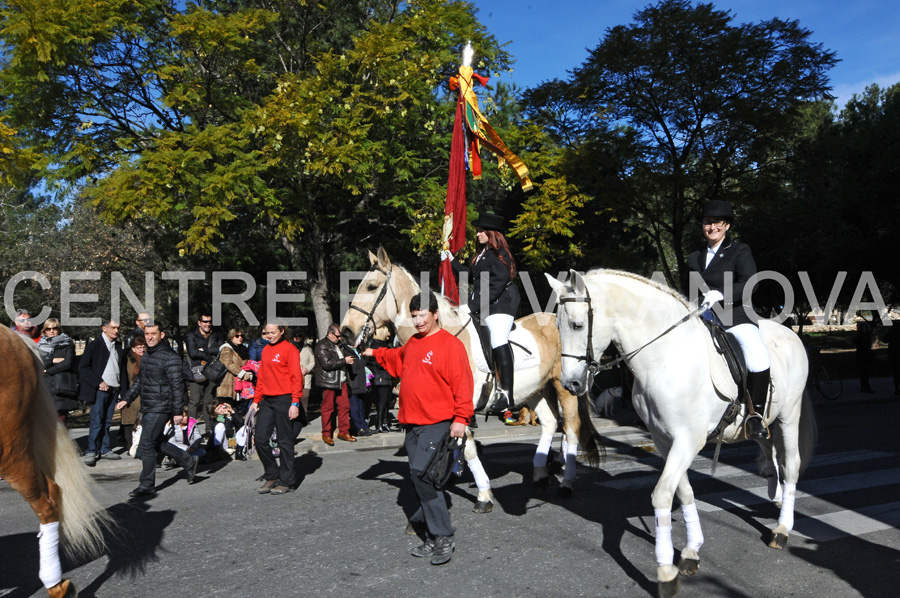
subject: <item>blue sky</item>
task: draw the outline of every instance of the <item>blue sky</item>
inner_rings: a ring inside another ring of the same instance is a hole
[[[838,106],[843,107],[853,94],[862,92],[866,86],[877,82],[882,88],[900,82],[900,2],[892,0],[712,0],[717,10],[730,10],[736,23],[757,22],[775,17],[798,20],[803,27],[812,31],[811,40],[835,52],[841,61],[829,73]],[[500,80],[528,87],[556,78],[565,79],[568,71],[578,66],[587,58],[588,50],[597,46],[609,27],[631,23],[635,12],[649,5],[651,1],[618,0],[470,0],[479,9],[478,18],[501,43],[512,42],[506,47],[516,59],[512,74],[499,74]]]

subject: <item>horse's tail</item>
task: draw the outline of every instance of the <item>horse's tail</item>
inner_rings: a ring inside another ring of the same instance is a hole
[[[808,392],[804,389],[802,400],[798,436],[798,441],[800,456],[800,473],[802,474],[811,461],[818,438],[818,431],[816,418],[813,409],[813,404]]]
[[[106,544],[104,531],[112,526],[112,520],[94,496],[95,485],[81,459],[76,445],[69,437],[66,427],[59,422],[52,396],[42,381],[44,368],[36,359],[37,391],[34,400],[34,419],[30,431],[29,445],[33,448],[35,462],[39,471],[58,486],[57,502],[59,511],[61,544],[67,553],[74,557],[94,558],[104,551]]]
[[[597,466],[606,458],[606,451],[599,433],[595,427],[591,418],[589,393],[585,393],[578,397],[578,417],[579,421],[578,430],[578,437],[579,447],[588,464],[592,466]]]

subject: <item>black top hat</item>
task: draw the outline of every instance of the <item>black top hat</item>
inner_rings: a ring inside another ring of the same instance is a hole
[[[502,217],[492,212],[485,212],[480,214],[478,218],[473,222],[473,226],[487,230],[492,230],[502,233],[506,233],[506,220]]]
[[[734,218],[734,213],[731,203],[717,200],[703,202],[702,209],[702,219],[713,219],[731,222]]]

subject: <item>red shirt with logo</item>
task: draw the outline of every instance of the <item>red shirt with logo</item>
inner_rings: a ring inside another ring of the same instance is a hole
[[[276,396],[290,394],[293,403],[299,402],[303,392],[303,375],[301,370],[299,350],[291,343],[283,339],[277,343],[266,345],[263,350],[258,375],[254,403],[259,403],[264,396]]]
[[[418,425],[427,425],[450,420],[467,424],[474,413],[473,402],[474,381],[466,349],[462,342],[443,328],[429,336],[414,335],[404,346],[397,348],[378,348],[373,350],[373,356],[392,376],[401,378],[398,420],[403,424]]]

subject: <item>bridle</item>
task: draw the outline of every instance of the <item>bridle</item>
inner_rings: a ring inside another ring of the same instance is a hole
[[[587,389],[592,388],[593,380],[597,373],[611,369],[622,362],[626,362],[648,346],[661,338],[682,324],[706,310],[708,306],[704,304],[697,307],[657,336],[639,347],[625,354],[602,366],[594,357],[593,342],[593,308],[589,292],[586,286],[584,287],[585,297],[570,296],[559,299],[558,304],[573,303],[586,303],[588,311],[588,323],[586,355],[578,355],[561,353],[561,357],[574,359],[586,362],[588,372]]]
[[[370,267],[369,272],[378,271],[385,275],[385,280],[380,291],[369,312],[360,307],[351,303],[348,309],[359,311],[366,316],[366,322],[363,328],[363,338],[369,329],[373,333],[377,328],[373,316],[376,310],[386,295],[391,282],[393,268],[385,270],[376,262]],[[396,295],[392,288],[391,292],[395,305],[395,309],[399,314],[399,305]]]

